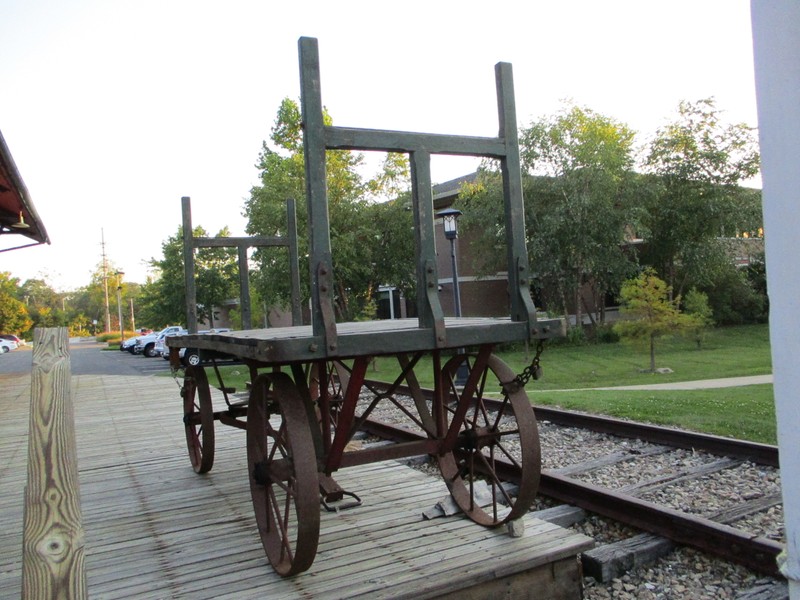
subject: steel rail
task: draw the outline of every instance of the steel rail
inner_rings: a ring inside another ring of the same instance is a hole
[[[625,494],[583,482],[543,469],[538,490],[543,495],[564,502],[708,553],[774,577],[781,577],[776,559],[784,547],[781,543],[745,532],[700,516],[690,515]],[[635,437],[651,440],[647,436],[656,436],[660,443],[671,444],[680,447],[698,447],[715,448],[709,452],[738,456],[770,456],[763,450],[769,446],[757,444],[759,452],[753,453],[747,442],[736,444],[741,441],[650,426],[637,430],[635,426],[639,424],[602,417],[597,425],[600,430],[616,434],[618,426],[631,437],[636,430],[643,433]],[[408,442],[425,439],[422,435],[403,427],[368,419],[361,428],[374,435],[397,442]],[[590,415],[547,409],[546,413],[537,414],[537,418],[542,418],[557,422],[553,415],[575,427],[591,426],[594,421]],[[506,461],[498,461],[496,467],[497,473],[510,481],[517,481],[519,477],[518,467]],[[374,390],[380,389],[385,383],[368,381],[369,386]],[[695,439],[695,444],[687,445],[690,439]],[[579,417],[570,422],[573,415]]]
[[[729,526],[701,517],[687,514],[624,494],[575,480],[548,470],[542,470],[539,488],[541,494],[666,538],[681,544],[692,547],[774,577],[782,577],[778,569],[776,560],[778,555],[784,548],[783,544],[758,536],[754,536]],[[424,439],[421,434],[390,424],[369,419],[362,424],[362,429],[376,436],[398,442],[406,442]],[[519,468],[507,461],[497,459],[496,470],[504,479],[514,482],[519,480]]]
[[[591,414],[534,405],[533,410],[539,422],[548,421],[557,425],[581,428],[603,433],[679,448],[701,450],[717,455],[727,456],[771,467],[779,467],[779,455],[777,446],[689,431]],[[387,383],[367,379],[364,384],[373,389],[388,389]],[[410,394],[410,389],[399,385],[396,391],[399,394]],[[432,398],[432,390],[421,389],[427,400]],[[490,408],[493,401],[485,399]]]

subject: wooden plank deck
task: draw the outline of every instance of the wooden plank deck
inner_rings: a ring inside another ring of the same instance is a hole
[[[343,359],[364,356],[373,356],[440,349],[558,337],[563,336],[564,322],[559,319],[539,320],[528,329],[528,322],[512,321],[508,318],[482,317],[445,317],[441,333],[432,328],[421,328],[417,318],[337,323],[337,346],[334,350],[324,347],[322,336],[315,336],[310,325],[214,333],[177,335],[166,338],[165,343],[172,348],[196,348],[265,363],[280,364],[311,361],[334,357]]]
[[[336,475],[337,481],[363,498],[363,507],[339,513],[323,512],[319,553],[310,571],[290,579],[281,579],[269,566],[256,531],[247,484],[244,432],[218,426],[215,469],[200,477],[192,471],[186,453],[177,383],[168,377],[77,376],[72,378],[89,592],[91,598],[377,598],[436,598],[469,587],[466,597],[482,597],[497,590],[471,587],[478,584],[508,586],[535,573],[541,585],[551,585],[554,598],[580,598],[580,578],[576,576],[575,555],[591,546],[591,539],[530,517],[523,538],[512,538],[503,530],[488,530],[458,516],[424,522],[420,514],[447,494],[442,481],[396,463],[380,463],[344,470]],[[21,540],[30,381],[21,376],[0,378],[0,408],[4,417],[0,425],[0,496],[3,506],[0,526],[0,598],[20,597]],[[556,595],[556,588],[568,590]]]

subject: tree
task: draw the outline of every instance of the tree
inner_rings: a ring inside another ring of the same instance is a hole
[[[538,288],[549,291],[549,301],[564,315],[573,307],[577,314],[576,325],[580,324],[585,301],[581,290],[587,284],[594,287],[594,297],[603,298],[609,290],[616,291],[623,280],[633,272],[635,257],[625,251],[626,230],[637,218],[628,189],[632,158],[633,131],[625,125],[586,108],[566,104],[560,112],[533,122],[521,131],[520,140],[522,165],[528,176],[523,180],[528,238],[528,251]],[[479,238],[484,262],[479,269],[498,270],[505,248],[500,179],[496,171],[488,167],[475,185],[466,185],[458,203],[464,210],[464,228]]]
[[[28,333],[32,335],[32,329],[38,327],[50,327],[69,326],[61,295],[44,279],[27,279],[20,288],[19,295],[25,300],[29,315],[33,322]]]
[[[714,324],[713,315],[713,311],[708,300],[708,295],[692,287],[687,293],[683,301],[684,308],[686,313],[693,316],[696,322],[696,326],[693,332],[698,349],[700,349],[705,336],[705,330]]]
[[[416,295],[416,272],[414,267],[415,251],[413,216],[410,205],[410,195],[406,192],[393,200],[381,203],[373,204],[368,207],[368,215],[374,229],[373,233],[374,247],[372,254],[375,281],[376,285],[387,284],[398,288],[408,300]]]
[[[626,281],[622,286],[620,294],[622,303],[621,314],[626,318],[614,324],[613,330],[622,337],[645,342],[649,345],[650,371],[654,373],[656,369],[655,354],[655,343],[657,338],[670,334],[679,333],[698,327],[700,323],[699,319],[691,315],[682,314],[678,306],[680,299],[672,300],[670,287],[655,274],[654,270],[647,268],[638,277]]]
[[[25,333],[32,327],[33,323],[29,316],[26,305],[18,299],[19,289],[19,279],[12,277],[10,272],[0,272],[0,332],[21,335]]]
[[[139,315],[141,320],[156,328],[184,322],[186,317],[186,296],[183,247],[183,227],[179,226],[176,234],[162,243],[162,258],[150,260],[150,265],[157,274],[157,278],[144,284],[141,289]],[[212,327],[216,316],[213,311],[225,300],[239,296],[238,266],[235,248],[204,247],[195,250],[195,272],[197,311],[198,320],[209,322]],[[200,225],[193,230],[194,237],[210,237]],[[213,237],[229,237],[230,232],[225,226]]]
[[[744,124],[724,124],[712,98],[691,102],[681,101],[677,119],[659,130],[650,145],[643,165],[648,176],[642,197],[646,207],[642,232],[646,243],[642,259],[661,273],[678,295],[688,286],[709,285],[718,273],[721,237],[732,237],[741,232],[754,231],[761,227],[760,194],[739,187],[740,183],[755,175],[759,168],[759,157],[753,129]]]
[[[116,291],[117,277],[113,274],[121,270],[113,264],[107,260],[98,262],[92,274],[88,285],[70,293],[68,300],[62,294],[58,305],[67,309],[65,317],[73,327],[81,331],[95,331],[106,326],[106,285],[108,285],[109,317],[111,321],[108,325],[111,330],[118,330],[119,326],[116,307]],[[123,294],[127,284],[123,283]]]
[[[352,320],[369,307],[376,286],[388,282],[377,270],[378,263],[385,264],[378,256],[384,242],[376,228],[376,220],[383,212],[376,208],[375,200],[397,192],[409,168],[405,155],[388,155],[378,176],[366,181],[359,175],[364,163],[363,154],[346,151],[327,151],[326,156],[327,185],[334,280],[334,304],[339,320]],[[280,236],[286,233],[285,200],[290,197],[296,199],[298,231],[301,261],[300,269],[302,301],[309,297],[307,255],[304,249],[308,247],[307,225],[308,219],[305,198],[305,179],[300,110],[296,102],[286,98],[281,103],[268,141],[263,142],[257,166],[260,171],[260,184],[253,187],[245,204],[245,214],[248,219],[247,232],[252,235]],[[290,285],[288,253],[269,248],[255,250],[253,257],[259,267],[253,277],[260,296],[269,306],[289,305],[290,300]],[[323,119],[328,126],[333,122],[326,112]],[[409,266],[413,273],[413,259]],[[413,240],[409,229],[408,240]]]

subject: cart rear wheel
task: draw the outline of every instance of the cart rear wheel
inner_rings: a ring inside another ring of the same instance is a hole
[[[522,388],[508,394],[499,411],[490,411],[485,402],[488,393],[502,399],[501,382],[510,382],[516,377],[509,367],[496,356],[490,354],[485,362],[476,360],[476,356],[462,354],[454,357],[443,366],[444,404],[443,409],[446,432],[456,420],[458,435],[452,447],[439,457],[440,470],[455,501],[465,514],[478,523],[491,527],[503,524],[522,516],[529,510],[538,489],[540,474],[540,448],[535,416],[527,395]],[[504,466],[510,463],[520,468],[521,478],[517,489],[502,482]],[[469,379],[462,392],[456,385],[455,380],[459,365],[466,360],[470,366]]]
[[[215,448],[214,419],[212,402],[210,389],[206,374],[202,367],[188,367],[185,373],[182,391],[184,406],[184,421],[188,452],[193,468],[199,475],[210,471],[213,465]]]
[[[284,577],[308,570],[316,555],[320,526],[319,485],[316,456],[309,421],[302,397],[289,376],[281,373],[261,374],[253,383],[247,415],[247,452],[251,494],[257,523],[263,546],[269,560],[276,572]]]

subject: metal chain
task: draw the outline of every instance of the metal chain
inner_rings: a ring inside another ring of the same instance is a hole
[[[536,349],[536,353],[532,360],[531,364],[528,366],[510,382],[503,384],[503,390],[504,394],[509,394],[515,392],[520,389],[524,388],[530,379],[539,380],[542,375],[542,369],[540,363],[541,356],[544,350],[544,340],[539,338]]]
[[[181,393],[181,396],[183,396],[184,388],[184,383],[185,379],[181,373],[181,372],[185,372],[185,369],[181,367],[180,368],[176,368],[170,365],[170,369],[173,379],[176,383]]]

